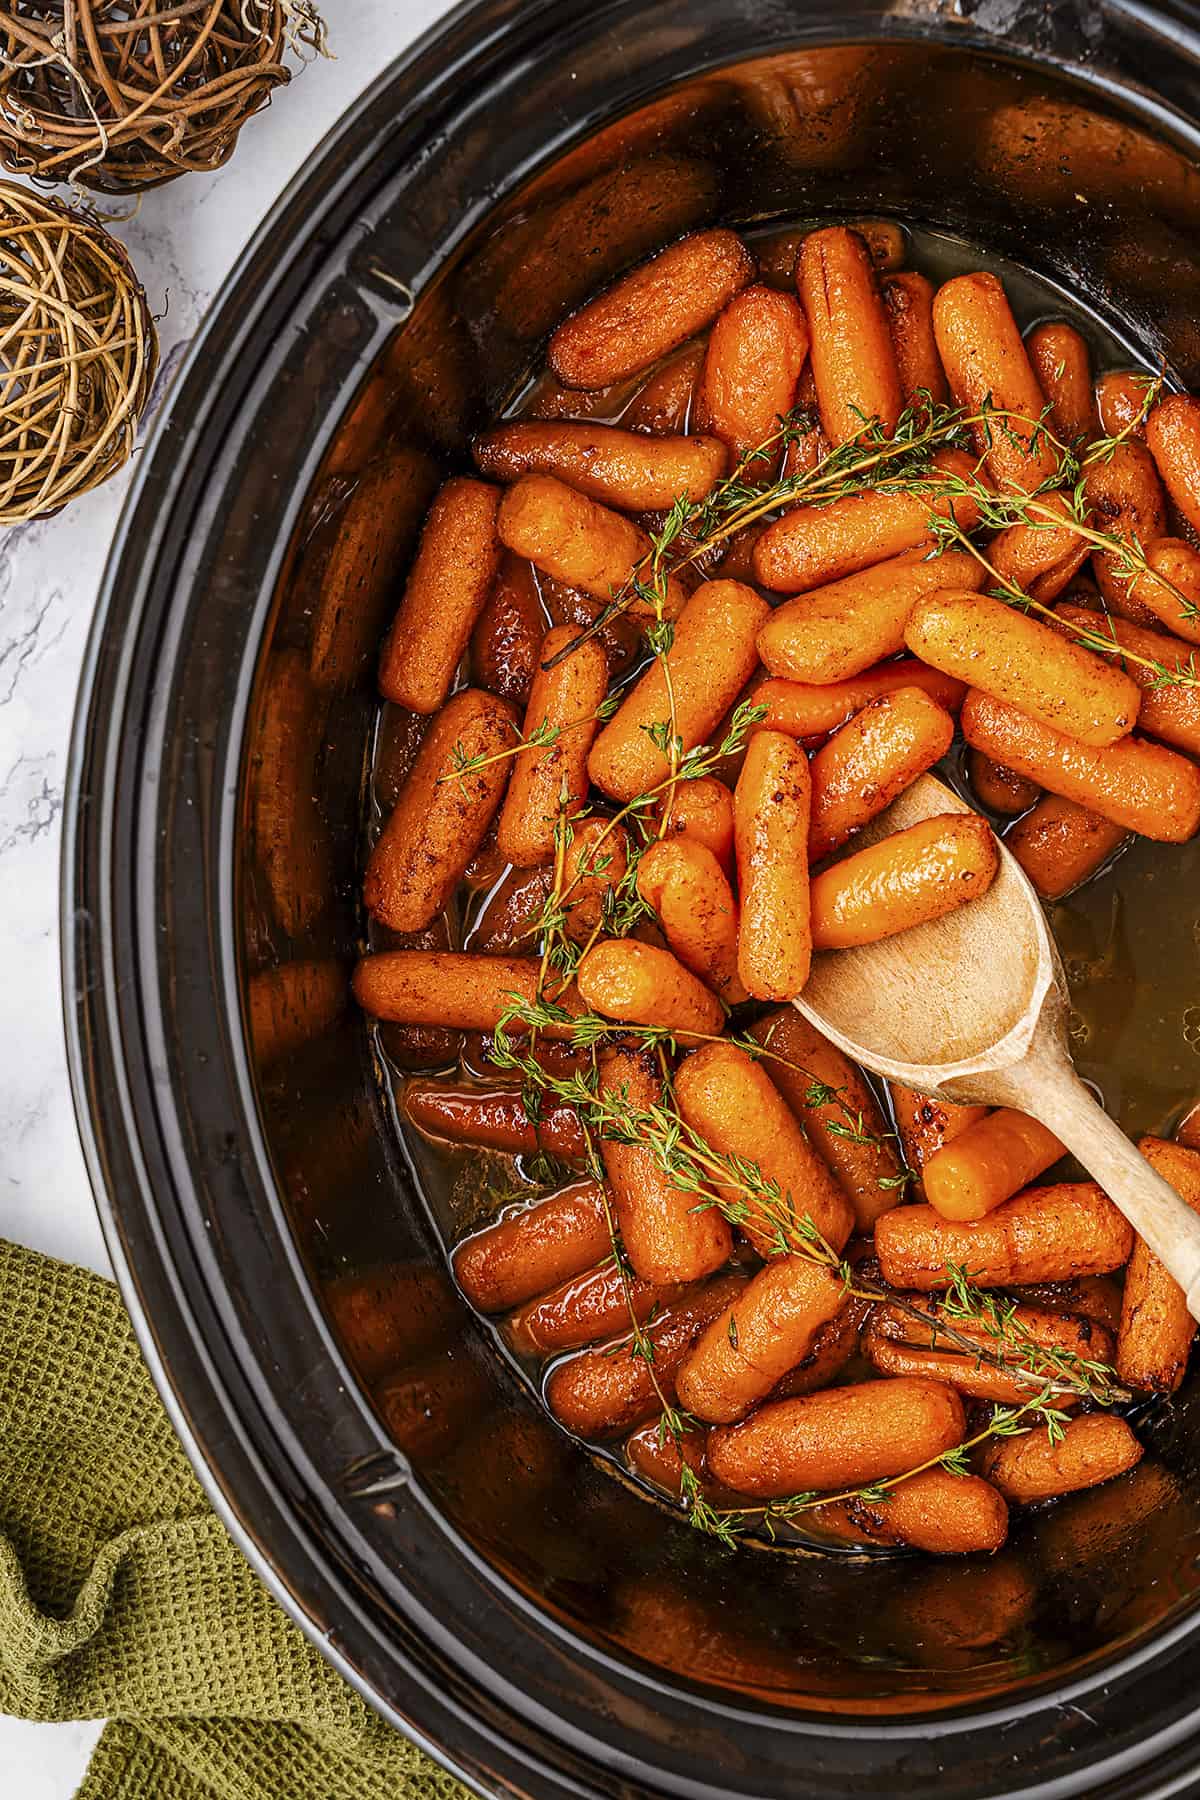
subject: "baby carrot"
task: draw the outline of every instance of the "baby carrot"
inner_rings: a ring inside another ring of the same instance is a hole
[[[529,473],[554,476],[592,499],[628,512],[669,508],[680,494],[699,502],[727,471],[728,455],[723,443],[713,436],[658,436],[596,423],[572,421],[555,422],[521,421],[507,423],[474,440],[473,453],[481,472],[507,484]]]
[[[470,652],[472,674],[478,685],[506,700],[524,706],[528,700],[546,627],[546,618],[531,564],[505,551],[494,586],[472,633]]]
[[[1122,1380],[1134,1388],[1175,1392],[1182,1382],[1196,1326],[1188,1311],[1183,1290],[1140,1237],[1135,1240],[1127,1271],[1115,1365]],[[1139,1151],[1194,1211],[1200,1211],[1200,1152],[1159,1138],[1145,1137],[1139,1143]]]
[[[968,770],[972,787],[980,802],[991,811],[1008,815],[1016,815],[1027,811],[1038,799],[1040,790],[1036,785],[975,750],[969,750],[968,755]]]
[[[1127,440],[1116,447],[1111,455],[1088,466],[1084,480],[1084,491],[1094,528],[1121,539],[1127,544],[1147,544],[1163,537],[1167,529],[1167,513],[1162,488],[1151,455],[1143,445]],[[1132,593],[1134,583],[1123,569],[1123,557],[1115,552],[1096,551],[1092,563],[1095,579],[1110,607],[1138,621],[1148,622],[1145,609]]]
[[[1200,825],[1200,768],[1174,752],[1134,735],[1106,748],[1088,746],[1063,736],[1009,704],[972,689],[962,709],[962,730],[967,742],[1051,791],[1109,819],[1112,823],[1160,841],[1181,842],[1191,837]]]
[[[811,761],[812,803],[809,843],[810,860],[817,864],[887,806],[948,751],[954,735],[954,718],[919,688],[901,689],[872,701],[829,739]]]
[[[814,950],[840,949],[875,942],[946,914],[987,892],[999,864],[991,827],[977,815],[949,815],[924,820],[851,855],[811,879],[811,940]]]
[[[774,731],[758,731],[751,737],[734,795],[736,852],[741,909],[738,933],[738,972],[745,989],[758,999],[789,1000],[801,991],[808,977],[812,945],[809,916],[809,847],[811,779],[803,749],[792,739]]]
[[[929,595],[914,608],[904,635],[912,654],[1001,701],[1007,701],[1064,736],[1088,745],[1107,747],[1126,735],[1137,717],[1141,695],[1130,676],[1016,608],[988,595],[943,591]]]
[[[1146,554],[1150,572],[1138,577],[1129,590],[1130,598],[1137,607],[1145,608],[1175,634],[1193,644],[1200,644],[1200,554],[1181,539],[1162,538],[1150,544]]]
[[[1097,421],[1093,391],[1090,353],[1086,340],[1074,327],[1063,321],[1052,321],[1037,326],[1026,336],[1026,347],[1035,376],[1049,406],[1049,423],[1056,435],[1067,445],[1096,435]]]
[[[380,952],[361,958],[353,976],[353,990],[358,1003],[368,1014],[402,1024],[432,1025],[471,1031],[493,1032],[516,1001],[534,1002],[541,965],[539,958],[480,955],[444,951],[402,950]],[[555,994],[557,1004],[577,1013],[583,1008],[571,989]],[[553,1023],[542,1029],[551,1038],[570,1038],[571,1026]],[[515,1022],[507,1028],[518,1034],[524,1027]]]
[[[602,1187],[593,1180],[579,1180],[530,1205],[508,1213],[458,1244],[451,1259],[455,1278],[471,1303],[483,1313],[502,1313],[586,1270],[611,1251],[611,1240]]]
[[[432,503],[399,608],[381,651],[378,686],[384,698],[418,713],[434,713],[444,701],[475,624],[489,596],[499,566],[500,548],[497,538],[499,490],[489,484],[460,476],[446,483]]]
[[[609,795],[626,802],[664,781],[670,772],[670,758],[650,734],[656,728],[661,736],[674,730],[684,753],[702,744],[740,692],[756,665],[755,637],[770,609],[752,589],[732,581],[711,581],[698,588],[676,622],[673,641],[666,657],[666,670],[657,658],[597,737],[588,760],[591,779]]]
[[[1126,620],[1064,602],[1055,609],[1060,618],[1114,644],[1113,663],[1124,669],[1142,692],[1138,721],[1140,730],[1194,756],[1200,756],[1200,686],[1162,681],[1159,669],[1200,679],[1200,660],[1194,648],[1163,632],[1150,630]],[[1127,658],[1120,655],[1121,650],[1131,653]]]
[[[731,298],[754,278],[756,262],[739,237],[731,231],[718,229],[692,233],[651,257],[578,310],[553,332],[547,354],[549,365],[559,380],[569,387],[594,388],[613,383],[645,369],[711,323]]]
[[[591,1009],[621,1022],[657,1026],[686,1038],[691,1033],[716,1034],[725,1019],[720,1000],[670,952],[630,938],[603,940],[586,953],[579,965],[576,977],[580,993]]]
[[[520,477],[504,494],[497,517],[497,530],[502,544],[557,580],[607,602],[621,591],[651,552],[650,537],[630,520],[580,493],[553,476],[532,474]],[[666,576],[666,614],[673,618],[682,610],[685,594],[676,576]],[[647,607],[635,597],[627,610],[633,615],[645,614]]]
[[[1124,1419],[1096,1412],[1068,1421],[1053,1442],[1044,1431],[1033,1431],[1017,1437],[992,1442],[984,1456],[984,1471],[988,1479],[1013,1504],[1031,1504],[1094,1486],[1123,1474],[1140,1460],[1143,1450]]]
[[[780,1379],[808,1354],[820,1329],[847,1305],[843,1283],[833,1272],[805,1256],[779,1256],[766,1264],[697,1339],[678,1370],[677,1391],[681,1406],[705,1422],[727,1424],[741,1418],[770,1393]]]
[[[746,997],[737,974],[737,907],[730,885],[713,852],[705,844],[675,835],[654,843],[641,857],[637,872],[638,893],[656,914],[670,948],[682,964],[706,986],[731,1005]]]
[[[927,1200],[942,1217],[955,1220],[979,1220],[1025,1187],[1066,1153],[1061,1143],[1043,1124],[1014,1109],[1000,1107],[931,1157],[924,1168],[923,1183]]]
[[[415,1078],[406,1084],[401,1103],[406,1117],[422,1134],[451,1142],[483,1146],[510,1154],[546,1152],[567,1160],[583,1157],[586,1143],[576,1110],[562,1104],[544,1107],[536,1120],[529,1116],[520,1089],[498,1086],[484,1088],[468,1083]]]
[[[794,507],[768,526],[757,540],[753,557],[755,576],[761,585],[793,595],[818,588],[932,542],[930,519],[953,517],[964,530],[971,530],[978,521],[978,504],[972,495],[954,491],[953,483],[972,480],[976,463],[966,453],[952,449],[935,452],[927,479],[931,490],[920,494],[864,492],[843,497],[826,504]],[[949,492],[939,495],[935,488],[940,477],[949,484]]]
[[[977,447],[985,457],[990,474],[1002,490],[1032,492],[1054,477],[1058,458],[1040,428],[1045,401],[1000,280],[983,271],[955,277],[940,287],[932,307],[937,345],[954,399],[974,416],[989,407],[1005,415],[973,428]]]
[[[498,820],[497,841],[501,855],[520,868],[540,864],[554,855],[557,820],[579,811],[588,793],[587,756],[597,728],[596,714],[608,687],[608,666],[604,649],[594,638],[578,645],[569,657],[549,668],[542,667],[577,638],[576,628],[566,625],[553,628],[544,639],[525,715],[523,736],[527,744],[540,733],[551,738],[543,746],[524,749],[514,758],[508,787]]]
[[[1063,493],[1051,492],[1039,496],[1037,522],[1013,525],[1000,531],[992,538],[985,554],[998,575],[1044,604],[1058,596],[1092,553],[1091,543],[1075,528],[1076,515],[1072,504]],[[1061,525],[1052,523],[1046,515],[1051,513],[1064,520]]]
[[[976,1224],[944,1220],[930,1205],[909,1205],[895,1209],[880,1220],[876,1230],[876,1248],[885,1280],[893,1287],[938,1290],[953,1284],[949,1264],[969,1268],[976,1284],[990,1286],[1066,1280],[1082,1275],[1111,1272],[1127,1263],[1134,1242],[1131,1228],[1096,1183],[1082,1182],[1032,1188],[1008,1201]]]
[[[751,706],[767,708],[763,728],[780,731],[806,741],[825,737],[878,698],[904,688],[919,688],[948,713],[957,714],[966,692],[965,684],[908,657],[882,664],[846,681],[822,685],[769,677],[753,689],[749,697]]]
[[[481,690],[466,689],[455,695],[430,724],[412,770],[368,861],[364,882],[364,900],[368,911],[391,929],[411,933],[426,927],[441,911],[485,835],[508,780],[510,764],[507,754],[517,738],[511,707]],[[463,759],[481,761],[474,770],[464,771]]]
[[[843,1528],[848,1535],[872,1542],[903,1544],[939,1555],[993,1552],[1006,1542],[1009,1509],[995,1487],[977,1476],[961,1476],[934,1467],[890,1489],[886,1501],[875,1504],[861,1500],[818,1508],[810,1516],[813,1522]]]
[[[683,1290],[679,1286],[655,1287],[634,1276],[625,1276],[611,1252],[602,1261],[532,1299],[511,1314],[504,1327],[504,1337],[517,1354],[547,1356],[593,1344],[628,1331],[631,1318],[641,1325],[659,1307],[678,1298]]]
[[[703,366],[706,346],[702,338],[669,356],[638,390],[621,415],[621,424],[627,428],[653,435],[676,435],[687,429],[694,409],[695,395]]]
[[[1011,1407],[1035,1396],[1044,1384],[1038,1378],[1031,1381],[987,1363],[974,1353],[951,1350],[941,1342],[935,1348],[921,1348],[887,1337],[878,1319],[873,1319],[862,1336],[862,1349],[869,1362],[883,1375],[893,1377],[925,1377],[944,1382],[965,1397]],[[1056,1404],[1064,1407],[1073,1403],[1073,1396],[1056,1396]]]
[[[823,430],[834,446],[858,437],[873,419],[888,433],[894,431],[903,405],[900,379],[876,272],[864,240],[855,232],[842,226],[810,232],[801,245],[796,272],[797,285],[809,326],[811,363]]]
[[[949,391],[934,335],[932,313],[934,289],[928,278],[918,272],[906,271],[887,275],[882,282],[882,292],[904,403],[911,406],[920,395],[927,395],[935,406],[947,402]]]
[[[1007,845],[1043,899],[1057,900],[1088,879],[1127,838],[1125,827],[1054,793],[1041,799],[1033,809],[1015,825],[1005,839]]]
[[[772,675],[822,685],[845,681],[902,650],[907,620],[919,600],[938,589],[976,589],[983,584],[984,571],[975,558],[964,552],[948,552],[926,559],[916,550],[784,603],[772,612],[758,633],[758,652]]]
[[[712,852],[725,875],[731,878],[734,866],[734,816],[733,795],[723,782],[714,777],[698,777],[675,785],[656,809],[656,820],[667,819],[665,838],[679,836],[703,845]]]
[[[1146,422],[1146,441],[1160,475],[1173,502],[1193,529],[1200,530],[1200,402],[1189,396],[1174,394],[1159,401],[1151,410]],[[1148,531],[1143,541],[1163,533]]]
[[[1155,377],[1135,371],[1107,371],[1097,379],[1095,390],[1096,405],[1101,428],[1106,436],[1117,436],[1124,433],[1143,441],[1145,437],[1145,422],[1148,410],[1147,399]]]
[[[778,429],[778,419],[790,411],[808,351],[808,328],[798,299],[757,284],[742,289],[723,310],[710,333],[697,399],[698,427],[720,439],[736,462],[765,441]],[[770,472],[766,464],[759,465],[764,477]]]
[[[564,858],[562,892],[565,932],[576,943],[588,943],[599,930],[607,897],[623,881],[628,865],[628,839],[624,829],[601,817],[592,817],[572,824]]]

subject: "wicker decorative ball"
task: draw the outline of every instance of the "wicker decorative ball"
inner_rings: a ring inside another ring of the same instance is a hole
[[[213,171],[233,153],[241,127],[290,76],[281,59],[288,42],[323,49],[325,30],[310,0],[7,0],[0,9],[0,161],[13,172],[50,180],[72,179],[105,192],[126,192],[159,184],[187,171]]]
[[[127,461],[134,447],[137,424],[149,398],[158,362],[157,334],[144,293],[122,247],[95,221],[15,184],[0,181],[0,527],[47,515],[104,481]]]

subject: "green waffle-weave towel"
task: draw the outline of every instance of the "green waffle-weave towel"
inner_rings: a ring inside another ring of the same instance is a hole
[[[0,1241],[0,1711],[34,1721],[108,1717],[79,1800],[467,1800],[466,1789],[380,1720],[329,1666],[269,1596],[206,1502],[149,1378],[116,1288],[93,1275]]]

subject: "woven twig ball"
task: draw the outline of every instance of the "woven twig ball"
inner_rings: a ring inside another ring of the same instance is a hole
[[[281,59],[288,42],[324,48],[324,28],[310,0],[16,0],[7,0],[0,10],[0,160],[13,172],[51,180],[71,179],[106,192],[126,192],[155,185],[188,171],[213,171],[230,157],[242,126],[290,76]]]
[[[138,420],[149,398],[158,362],[156,331],[144,293],[122,247],[96,222],[16,184],[0,181],[0,527],[48,514],[104,481],[126,462],[133,450]]]

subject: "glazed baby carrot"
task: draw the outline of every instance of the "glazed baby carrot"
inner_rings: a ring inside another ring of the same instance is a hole
[[[831,445],[819,423],[816,388],[810,361],[805,364],[795,393],[795,406],[810,423],[798,420],[785,453],[783,472],[786,477],[792,478],[813,472],[830,453]]]
[[[811,879],[811,925],[813,950],[839,949],[875,942],[944,915],[987,892],[999,863],[991,828],[977,815],[954,814],[927,819],[853,854]]]
[[[363,1380],[370,1383],[415,1358],[429,1355],[458,1335],[463,1311],[442,1271],[424,1263],[385,1263],[363,1272],[340,1276],[323,1286],[323,1298],[343,1346]]]
[[[1175,1392],[1182,1382],[1196,1326],[1189,1313],[1184,1292],[1141,1238],[1136,1238],[1127,1273],[1115,1364],[1121,1379],[1133,1388]],[[1194,1211],[1200,1211],[1200,1153],[1179,1144],[1148,1136],[1139,1142],[1139,1149],[1157,1173],[1167,1180]]]
[[[677,836],[697,842],[711,851],[725,875],[731,878],[734,866],[734,796],[723,782],[714,777],[698,777],[675,785],[655,810],[658,823],[666,815],[665,839]]]
[[[711,581],[696,590],[676,622],[673,641],[666,658],[667,672],[657,658],[597,737],[588,760],[591,780],[613,797],[625,802],[663,782],[670,772],[669,758],[649,734],[654,727],[668,729],[672,720],[685,753],[703,743],[740,692],[756,665],[755,637],[770,609],[752,589],[732,581]]]
[[[467,689],[455,695],[432,722],[424,738],[415,765],[369,859],[364,879],[364,901],[369,912],[394,931],[420,931],[440,913],[479,845],[500,802],[509,773],[508,753],[517,739],[512,709],[504,702],[479,690]],[[462,772],[462,759],[491,759],[469,772]]]
[[[520,477],[504,494],[497,516],[497,530],[502,544],[559,581],[607,602],[620,592],[652,549],[647,534],[630,520],[578,492],[553,476],[532,474]],[[685,593],[675,576],[666,576],[667,614],[674,618],[682,609]],[[635,597],[627,610],[635,615],[646,610]]]
[[[519,421],[507,423],[474,440],[473,453],[481,472],[505,484],[531,473],[555,476],[588,497],[627,512],[669,508],[680,494],[699,502],[727,471],[728,453],[717,437],[651,435],[596,423]]]
[[[920,396],[927,395],[936,406],[947,402],[949,391],[934,336],[932,314],[934,291],[932,283],[919,272],[906,271],[885,276],[882,285],[883,297],[904,403],[911,406]]]
[[[1091,544],[1075,527],[1076,514],[1072,503],[1060,492],[1038,495],[1036,522],[1015,524],[996,533],[987,549],[986,556],[999,577],[1046,604],[1063,590],[1093,552]],[[1062,525],[1053,523],[1050,514],[1063,519]]]
[[[1014,816],[1028,810],[1038,799],[1040,790],[1035,783],[1029,781],[977,751],[970,750],[967,757],[968,771],[972,788],[982,805],[994,812]]]
[[[854,1221],[848,1198],[823,1161],[816,1154],[793,1114],[759,1062],[731,1042],[706,1045],[684,1061],[675,1078],[676,1105],[686,1122],[719,1156],[741,1158],[758,1167],[763,1182],[780,1197],[772,1202],[761,1193],[745,1194],[734,1184],[726,1184],[723,1195],[729,1205],[738,1207],[740,1227],[764,1257],[786,1252],[804,1241],[798,1225],[807,1216],[834,1250],[842,1249]]]
[[[812,794],[809,852],[812,863],[820,862],[887,806],[947,752],[954,737],[954,717],[919,688],[909,688],[873,700],[830,738],[813,758],[810,767]]]
[[[948,713],[957,714],[967,689],[964,684],[907,656],[879,666],[843,682],[821,685],[770,677],[751,690],[750,705],[767,709],[761,726],[809,741],[825,737],[875,700],[903,688],[918,688]]]
[[[998,1344],[988,1319],[964,1319],[957,1317],[953,1305],[921,1293],[905,1295],[906,1306],[887,1304],[876,1307],[871,1322],[881,1338],[921,1349],[949,1348],[945,1334],[947,1326],[988,1354],[996,1355]],[[1094,1319],[1020,1301],[1009,1313],[1014,1333],[1050,1352],[1066,1351],[1076,1356],[1110,1363],[1114,1345],[1114,1333]],[[925,1317],[917,1320],[907,1308],[916,1306]]]
[[[1020,1290],[1022,1302],[1050,1311],[1065,1312],[1101,1325],[1111,1334],[1114,1342],[1120,1318],[1122,1299],[1122,1283],[1112,1276],[1100,1275],[1079,1278],[1064,1282],[1023,1285]]]
[[[1116,645],[1112,659],[1142,689],[1138,721],[1140,730],[1194,756],[1200,756],[1200,686],[1162,681],[1159,669],[1200,679],[1200,660],[1194,648],[1161,631],[1151,630],[1127,620],[1063,602],[1055,609],[1060,618]],[[1119,650],[1129,651],[1129,657],[1121,657]]]
[[[397,614],[382,647],[378,685],[384,698],[418,713],[434,713],[445,699],[476,622],[491,592],[500,560],[497,523],[500,490],[484,482],[458,476],[445,484],[432,504]]]
[[[458,1244],[451,1259],[455,1278],[470,1302],[483,1313],[502,1313],[592,1267],[611,1251],[611,1237],[601,1184],[581,1179],[538,1201],[506,1214]]]
[[[706,1433],[702,1428],[690,1428],[673,1435],[664,1429],[660,1419],[649,1421],[631,1433],[624,1447],[626,1460],[631,1471],[653,1485],[677,1497],[681,1495],[683,1483],[683,1464],[703,1483],[706,1472],[704,1456]]]
[[[588,951],[579,964],[576,977],[580,993],[592,1010],[622,1022],[655,1026],[678,1034],[684,1039],[694,1033],[717,1034],[724,1021],[724,1010],[716,996],[669,951],[628,938],[601,941]]]
[[[1029,1184],[1066,1153],[1062,1144],[1043,1124],[1012,1108],[999,1108],[935,1153],[924,1166],[923,1182],[926,1199],[944,1219],[979,1220]]]
[[[1063,443],[1071,444],[1096,435],[1097,420],[1092,380],[1090,352],[1085,339],[1074,327],[1064,321],[1052,321],[1035,327],[1026,338],[1026,347],[1037,382],[1048,403],[1050,427]]]
[[[915,606],[904,635],[911,653],[997,699],[1008,702],[1067,737],[1103,748],[1126,736],[1137,717],[1141,694],[1129,675],[1016,608],[988,595],[943,591],[929,595]]]
[[[763,443],[778,429],[778,419],[790,411],[808,351],[808,332],[803,310],[796,298],[757,284],[743,289],[725,307],[710,333],[697,399],[698,426],[724,443],[735,463]],[[765,479],[770,473],[769,463],[755,465]]]
[[[976,467],[971,456],[952,449],[935,452],[927,478],[930,490],[917,493],[863,491],[825,504],[793,507],[766,528],[756,542],[753,558],[755,576],[760,585],[792,595],[813,590],[932,542],[930,519],[953,517],[964,530],[972,530],[978,520],[978,505],[971,495],[936,493],[938,479],[970,480]]]
[[[615,382],[645,369],[711,323],[734,295],[755,277],[755,260],[735,232],[719,229],[692,233],[651,257],[574,313],[552,335],[547,354],[552,372],[568,387],[593,388]]]
[[[960,1352],[943,1347],[921,1348],[888,1337],[874,1318],[861,1337],[861,1348],[868,1361],[884,1376],[926,1378],[943,1382],[965,1397],[1011,1407],[1037,1395],[1044,1387],[1044,1377],[1023,1377],[1005,1371],[968,1352]],[[1077,1402],[1074,1395],[1055,1395],[1055,1404],[1063,1409]]]
[[[705,356],[705,342],[701,340],[686,346],[671,356],[643,384],[621,414],[621,422],[627,428],[653,435],[677,435],[688,428]]]
[[[677,1395],[682,1406],[696,1417],[710,1423],[728,1424],[743,1417],[772,1390],[778,1381],[810,1352],[819,1329],[837,1315],[847,1303],[842,1280],[809,1257],[783,1256],[771,1259],[696,1340],[677,1372]]]
[[[961,1401],[952,1388],[935,1380],[900,1378],[840,1387],[801,1398],[770,1403],[741,1424],[716,1428],[709,1435],[706,1460],[713,1475],[725,1485],[759,1498],[769,1499],[812,1490],[834,1490],[895,1477],[941,1455],[962,1441],[966,1425]]]
[[[1097,379],[1095,390],[1095,400],[1101,428],[1106,436],[1117,436],[1124,433],[1144,441],[1146,417],[1149,409],[1147,403],[1155,378],[1137,371],[1107,371]]]
[[[604,650],[595,638],[577,645],[572,654],[548,669],[544,666],[578,638],[574,627],[567,625],[552,628],[543,641],[523,724],[523,737],[527,744],[541,733],[552,739],[540,747],[524,749],[515,757],[497,828],[498,850],[510,862],[521,867],[536,865],[554,856],[556,823],[579,810],[588,793],[587,756],[597,729],[597,713],[608,687],[608,665]]]
[[[1132,544],[1147,544],[1164,536],[1168,527],[1164,496],[1152,457],[1143,445],[1128,441],[1117,446],[1111,455],[1087,466],[1084,479],[1084,493],[1095,528]],[[1132,582],[1119,553],[1096,551],[1092,563],[1095,578],[1110,608],[1147,623],[1145,609],[1132,594]]]
[[[654,1347],[653,1363],[637,1351],[633,1340],[570,1356],[552,1366],[543,1395],[551,1412],[567,1429],[584,1438],[606,1440],[622,1435],[661,1409],[660,1391],[669,1402],[673,1396],[676,1370],[694,1338],[745,1284],[745,1277],[730,1275],[709,1283],[663,1310],[644,1330]]]
[[[1142,1449],[1125,1420],[1098,1412],[1068,1421],[1054,1442],[1045,1431],[1035,1430],[1023,1435],[993,1442],[984,1455],[984,1474],[1012,1504],[1031,1504],[1094,1486],[1126,1472],[1142,1458]]]
[[[808,1353],[773,1388],[769,1397],[773,1400],[796,1397],[828,1387],[857,1351],[863,1312],[861,1304],[851,1301],[818,1331]]]
[[[1004,841],[1043,899],[1057,900],[1087,880],[1127,838],[1126,828],[1053,793],[1042,798],[1032,810],[1014,826]]]
[[[676,835],[654,843],[640,858],[637,873],[638,893],[653,909],[672,952],[692,974],[728,1004],[736,1004],[746,996],[737,974],[737,907],[730,885],[713,852],[702,843]]]
[[[903,1206],[883,1216],[876,1229],[876,1247],[885,1279],[894,1287],[932,1291],[950,1286],[949,1263],[968,1268],[977,1285],[992,1286],[1062,1280],[1120,1269],[1128,1260],[1133,1240],[1132,1229],[1096,1184],[1082,1181],[1031,1189],[1004,1204],[975,1225],[945,1220],[929,1205]]]
[[[1187,841],[1200,825],[1200,771],[1192,762],[1161,746],[1132,735],[1106,748],[1089,747],[1062,735],[1005,702],[972,690],[963,705],[962,728],[966,741],[1022,775],[1127,829],[1160,841]]]
[[[911,552],[779,605],[763,625],[758,634],[758,653],[772,675],[823,685],[845,681],[904,648],[904,630],[916,602],[940,588],[976,589],[983,584],[984,571],[974,557],[960,551],[924,559],[920,552]]]
[[[472,633],[470,652],[472,674],[478,685],[506,700],[523,706],[527,703],[546,626],[546,618],[531,564],[504,552],[495,584]]]
[[[486,956],[444,951],[401,950],[375,953],[360,960],[353,978],[353,990],[360,1006],[370,1015],[404,1024],[431,1024],[456,1029],[491,1032],[517,1001],[531,1004],[535,1000],[541,964],[537,957]],[[576,1013],[583,1008],[570,989],[554,995],[557,1004]],[[570,1025],[553,1023],[543,1029],[552,1038],[570,1037]],[[508,1028],[517,1034],[524,1029],[518,1022]]]
[[[1173,394],[1157,402],[1150,412],[1146,422],[1146,441],[1160,475],[1174,504],[1193,529],[1200,530],[1200,402],[1190,396]],[[1147,532],[1146,537],[1161,536],[1162,532]]]
[[[796,272],[797,285],[809,326],[811,363],[823,429],[833,446],[858,437],[873,419],[888,433],[894,431],[904,402],[885,309],[871,256],[861,236],[843,226],[811,232],[802,242]]]
[[[561,891],[566,934],[577,943],[588,943],[600,928],[607,898],[623,881],[628,865],[628,839],[624,829],[603,818],[596,817],[572,824],[563,860],[564,867]]]
[[[845,225],[862,239],[876,268],[882,273],[902,268],[907,249],[907,241],[902,227],[889,220],[873,218],[849,219]],[[796,267],[801,247],[809,233],[803,229],[790,229],[755,243],[762,278],[786,288],[795,288]]]
[[[933,1155],[987,1115],[989,1109],[983,1106],[959,1105],[922,1095],[894,1081],[889,1088],[892,1105],[907,1165],[919,1175]]]
[[[1146,609],[1178,636],[1193,644],[1200,644],[1200,554],[1182,539],[1162,538],[1148,546],[1147,555],[1149,572],[1140,576],[1130,587],[1130,599],[1138,606]]]
[[[567,1160],[583,1157],[586,1144],[576,1111],[565,1105],[545,1106],[536,1121],[529,1116],[519,1089],[501,1086],[482,1087],[469,1083],[419,1078],[406,1083],[402,1104],[409,1121],[424,1135],[450,1142],[481,1146],[511,1154],[534,1154],[541,1150]]]
[[[873,1542],[901,1544],[936,1554],[966,1554],[995,1551],[1005,1543],[1008,1526],[1008,1507],[996,1488],[978,1476],[961,1476],[935,1467],[890,1489],[886,1501],[877,1505],[861,1499],[816,1509],[811,1516],[814,1523],[845,1528],[849,1534]]]
[[[608,1181],[613,1193],[622,1241],[634,1272],[643,1280],[657,1285],[696,1280],[719,1269],[731,1253],[732,1237],[729,1225],[715,1205],[704,1206],[703,1197],[674,1184],[660,1166],[652,1150],[643,1144],[624,1143],[607,1136],[601,1138],[601,1150]],[[642,1113],[662,1103],[662,1085],[649,1054],[614,1048],[601,1054],[599,1093],[623,1115]]]
[[[851,1198],[858,1231],[872,1231],[876,1219],[904,1197],[904,1180],[893,1139],[870,1086],[857,1066],[790,1005],[751,1025],[748,1035],[770,1052],[761,1065],[802,1124],[811,1143]]]
[[[505,1322],[504,1337],[517,1354],[546,1356],[583,1347],[628,1331],[631,1319],[641,1324],[660,1306],[680,1297],[680,1286],[660,1288],[623,1274],[611,1252],[605,1260],[522,1305]]]
[[[809,846],[811,779],[804,752],[794,740],[779,733],[759,730],[751,737],[734,795],[736,855],[741,908],[738,935],[738,972],[745,989],[757,999],[788,1000],[801,991],[808,977],[812,944],[809,923]]]
[[[1002,490],[1031,492],[1055,476],[1058,456],[1039,428],[1046,403],[1019,332],[1002,283],[992,274],[977,272],[953,278],[940,288],[932,304],[936,342],[954,399],[974,416],[990,407],[1006,415],[973,428],[977,449],[985,457],[990,474]]]

